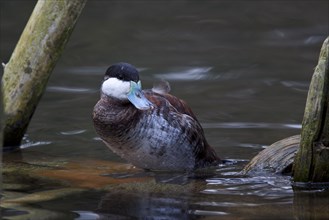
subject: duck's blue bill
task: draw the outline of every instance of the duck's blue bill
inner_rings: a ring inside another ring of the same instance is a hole
[[[150,109],[153,105],[144,95],[141,88],[141,83],[139,80],[138,83],[131,81],[130,84],[130,90],[128,94],[128,99],[137,109],[144,110]]]

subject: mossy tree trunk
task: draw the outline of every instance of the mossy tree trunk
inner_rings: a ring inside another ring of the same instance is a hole
[[[2,156],[3,140],[3,120],[4,122],[3,117],[3,100],[2,100],[3,98],[1,88],[0,91],[0,183],[4,182],[2,180],[2,167],[3,169],[2,164],[3,166],[2,161]],[[0,187],[0,192],[2,192],[2,183]]]
[[[294,167],[293,180],[296,182],[329,182],[329,65],[329,36],[323,43],[320,54],[318,64],[315,69],[310,86],[308,94],[302,126],[300,149],[299,150],[294,161]]]
[[[41,97],[46,87],[49,77],[67,42],[87,0],[39,0],[36,5],[32,14],[23,32],[9,61],[4,68],[4,74],[2,80],[2,86],[5,118],[4,137],[4,146],[14,149],[19,146],[28,126],[30,120]]]

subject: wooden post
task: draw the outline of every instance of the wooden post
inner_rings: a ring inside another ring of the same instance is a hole
[[[323,43],[320,54],[318,64],[315,69],[311,82],[308,94],[305,110],[302,126],[300,149],[299,150],[294,161],[293,174],[293,178],[294,182],[329,182],[329,65],[329,36]]]
[[[2,81],[2,86],[5,118],[4,139],[4,146],[8,146],[11,150],[18,147],[26,130],[30,120],[43,93],[51,73],[65,46],[70,36],[78,18],[87,0],[39,0],[36,5],[32,14],[23,32],[9,61],[4,68],[4,73]]]

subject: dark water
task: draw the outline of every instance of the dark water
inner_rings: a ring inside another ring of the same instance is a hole
[[[221,217],[225,219],[298,219],[329,216],[329,212],[326,208],[321,216],[315,216],[317,204],[329,204],[325,192],[294,193],[290,186],[289,178],[268,176],[254,177],[241,177],[237,173],[245,163],[265,147],[278,140],[299,133],[309,84],[322,42],[328,35],[329,1],[292,1],[112,1],[89,1],[58,64],[53,73],[46,91],[33,117],[23,144],[23,157],[34,151],[71,159],[88,158],[124,162],[105,147],[95,134],[91,121],[91,111],[99,96],[99,87],[105,70],[112,63],[126,61],[138,67],[144,88],[150,88],[155,80],[164,79],[170,82],[173,94],[187,101],[203,125],[208,141],[222,158],[238,160],[236,165],[219,168],[212,177],[201,179],[206,189],[177,196],[151,193],[120,193],[116,192],[105,194],[93,192],[79,197],[79,204],[70,201],[45,205],[50,213],[52,205],[56,206],[56,210],[68,218],[87,219],[136,217],[140,218],[215,219]],[[8,1],[1,0],[1,61],[6,63],[34,6],[35,1]]]

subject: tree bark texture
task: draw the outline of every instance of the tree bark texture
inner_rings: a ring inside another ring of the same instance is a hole
[[[302,126],[300,150],[299,150],[294,161],[293,174],[293,180],[296,182],[329,182],[329,83],[329,36],[324,42],[321,49],[319,60],[314,72],[311,82],[308,94],[304,115]]]
[[[30,120],[45,89],[50,75],[68,40],[87,0],[39,0],[36,5],[9,61],[4,68],[4,74],[2,80],[2,86],[5,118],[4,137],[4,146],[9,146],[12,150],[19,146],[28,126]]]

